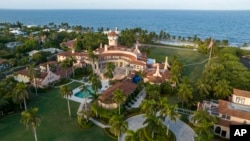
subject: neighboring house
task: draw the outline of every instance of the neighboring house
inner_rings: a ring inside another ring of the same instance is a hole
[[[37,87],[43,88],[52,85],[61,79],[65,78],[69,76],[73,73],[73,71],[72,67],[64,69],[60,68],[60,67],[57,62],[53,61],[49,61],[51,62],[47,62],[40,65],[38,70],[37,71],[38,75],[35,79],[35,80]],[[34,81],[30,81],[30,76],[27,68],[16,72],[16,75],[14,75],[15,80],[16,80],[19,82],[30,83],[35,86]]]
[[[66,47],[72,49],[74,49],[74,45],[76,41],[76,39],[72,40],[65,42],[63,42],[59,45],[62,47]]]
[[[126,79],[121,82],[118,82],[113,85],[103,92],[99,98],[98,103],[98,104],[104,108],[109,109],[114,109],[118,107],[118,105],[114,102],[113,97],[113,92],[118,89],[121,89],[126,96],[128,96],[134,92],[137,87],[137,84],[133,83],[131,79]]]
[[[62,50],[61,49],[53,48],[44,48],[46,49],[37,50],[33,50],[29,52],[28,51],[29,56],[32,56],[37,53],[41,51],[46,52],[50,52],[52,54],[62,52]]]
[[[199,109],[205,110],[211,115],[215,116],[219,118],[219,122],[218,123],[214,125],[214,130],[215,134],[228,139],[230,138],[230,125],[239,125],[250,124],[250,91],[246,91],[237,89],[233,89],[233,93],[231,97],[229,97],[229,101],[222,100],[214,101],[216,100],[207,101],[203,101],[203,103],[199,103],[198,106]]]
[[[2,71],[11,67],[11,66],[8,62],[7,60],[1,59],[0,60],[0,71]]]
[[[24,45],[23,44],[23,43],[19,41],[15,42],[10,42],[5,44],[6,46],[7,47],[12,49],[18,46]]]

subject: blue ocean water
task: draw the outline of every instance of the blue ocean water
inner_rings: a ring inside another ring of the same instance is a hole
[[[164,30],[172,35],[181,36],[187,37],[197,35],[202,38],[211,37],[218,39],[225,39],[229,40],[231,45],[240,45],[245,42],[250,43],[250,11],[201,11],[169,10],[0,10],[0,22],[6,22],[15,23],[17,20],[27,25],[32,24],[39,25],[43,25],[52,22],[59,24],[63,22],[67,22],[71,25],[79,25],[93,27],[96,29],[99,27],[109,28],[113,28],[117,27],[120,29],[129,28],[140,27],[149,31],[159,32],[160,30]]]

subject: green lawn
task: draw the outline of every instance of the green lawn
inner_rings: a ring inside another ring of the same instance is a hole
[[[177,56],[178,58],[182,63],[184,65],[184,75],[189,77],[192,81],[196,80],[201,74],[204,67],[205,63],[196,65],[189,66],[185,66],[186,65],[195,63],[199,63],[208,58],[206,55],[201,54],[197,51],[193,51],[192,49],[188,50],[182,50],[178,48],[177,49],[167,48],[151,47],[151,52],[149,56],[151,58],[155,58],[157,62],[159,62],[161,63],[165,61],[165,57],[168,56],[169,60],[169,63],[171,63],[173,56]]]
[[[114,141],[107,136],[104,132],[104,130],[96,126],[89,129],[82,129],[77,125],[76,120],[76,112],[80,104],[75,102],[70,101],[72,113],[73,115],[71,119],[68,116],[68,112],[66,102],[66,100],[62,98],[60,94],[58,93],[58,89],[53,89],[43,94],[39,94],[39,96],[35,96],[35,94],[31,94],[31,101],[28,105],[28,107],[38,107],[39,109],[38,114],[41,118],[41,124],[39,128],[38,126],[37,132],[38,136],[38,140],[43,141],[103,141]],[[27,131],[24,125],[20,124],[20,117],[21,119],[20,113],[15,113],[17,114],[9,115],[0,119],[0,135],[1,141],[30,141],[34,140],[33,134],[30,127]],[[81,84],[79,83],[75,82],[69,85],[70,87],[75,88]]]

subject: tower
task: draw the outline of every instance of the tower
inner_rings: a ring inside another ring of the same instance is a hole
[[[115,31],[109,31],[108,36],[109,46],[117,46],[118,44],[118,39],[119,33],[117,27]]]

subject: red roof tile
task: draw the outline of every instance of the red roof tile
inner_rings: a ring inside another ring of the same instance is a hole
[[[250,98],[250,91],[246,91],[237,89],[234,88],[233,90],[233,94],[239,96],[246,97]]]

